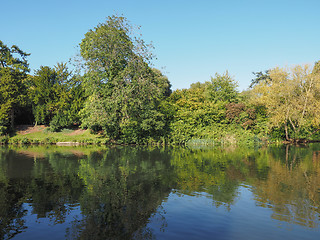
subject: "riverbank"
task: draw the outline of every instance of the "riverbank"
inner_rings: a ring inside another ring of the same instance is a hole
[[[0,139],[0,144],[5,145],[40,145],[53,144],[63,146],[88,145],[94,144],[101,145],[132,145],[127,143],[110,139],[104,135],[91,133],[90,130],[86,130],[78,128],[70,129],[62,129],[61,131],[57,132],[50,131],[50,128],[44,125],[18,125],[15,130],[11,135],[1,136]],[[177,142],[164,138],[158,141],[151,138],[142,143],[137,145],[176,145],[199,146],[209,146],[250,145],[256,145],[261,143],[261,139],[253,135],[246,135],[236,131],[231,132],[226,130],[225,134],[220,134],[216,136],[207,136],[203,139],[191,139],[183,143]]]
[[[64,129],[58,132],[54,132],[50,131],[50,128],[44,125],[18,125],[12,135],[0,136],[0,145],[27,145],[25,144],[34,145],[41,145],[52,144],[60,146],[94,145],[92,144],[103,145],[129,145],[123,143],[114,141],[100,134],[94,134],[90,132],[91,131],[78,128],[70,129]],[[207,139],[190,139],[182,145],[192,146],[228,146],[233,145],[239,146],[279,144],[297,145],[302,144],[306,144],[314,142],[320,142],[317,140],[313,140],[301,139],[289,141],[278,140],[272,141],[265,137],[240,134],[235,131],[232,133],[226,132],[226,134],[214,139],[209,138]],[[153,140],[147,142],[141,145],[180,145],[162,138],[162,141],[158,142]]]
[[[15,131],[10,137],[9,135],[0,137],[0,144],[57,144],[63,145],[67,144],[71,145],[80,144],[106,144],[108,139],[98,134],[93,134],[88,130],[78,129],[80,128],[72,129],[64,129],[59,132],[51,132],[49,128],[43,125],[34,126],[32,125],[20,125],[16,127]]]

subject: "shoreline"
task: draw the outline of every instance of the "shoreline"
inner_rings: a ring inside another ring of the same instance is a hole
[[[63,129],[58,132],[51,132],[47,126],[41,125],[36,126],[28,125],[18,125],[15,132],[11,135],[0,136],[0,145],[45,145],[68,146],[91,145],[100,145],[113,146],[115,145],[124,146],[197,146],[215,147],[216,146],[253,146],[277,144],[284,145],[303,145],[320,142],[320,140],[297,139],[283,140],[270,140],[266,137],[261,138],[261,136],[250,139],[246,139],[246,141],[240,136],[228,137],[233,141],[228,141],[227,135],[214,139],[191,139],[185,142],[177,143],[179,142],[173,142],[167,138],[157,139],[159,140],[151,139],[147,139],[138,143],[126,143],[121,140],[113,140],[100,134],[95,134],[87,130],[78,128],[68,129]]]

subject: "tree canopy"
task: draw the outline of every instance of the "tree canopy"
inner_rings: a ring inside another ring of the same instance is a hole
[[[133,32],[133,28],[126,18],[117,16],[110,16],[105,23],[99,25],[94,29],[89,31],[85,36],[80,45],[80,51],[81,55],[85,61],[86,72],[84,76],[84,81],[86,92],[88,98],[82,111],[82,116],[83,126],[90,128],[96,131],[102,130],[110,137],[116,139],[122,139],[127,142],[139,142],[144,139],[161,136],[162,130],[165,126],[165,118],[163,113],[159,109],[160,101],[170,94],[170,84],[167,78],[162,75],[160,71],[152,69],[150,65],[151,56],[148,45],[141,39],[135,36]]]
[[[79,77],[73,74],[68,68],[66,63],[59,63],[53,68],[46,66],[41,66],[40,69],[35,72],[34,76],[30,76],[28,80],[28,95],[32,103],[34,116],[36,123],[50,125],[53,130],[57,130],[63,127],[69,127],[80,120],[78,114],[83,105],[84,99],[84,94]]]
[[[256,104],[266,105],[270,121],[269,122],[270,127],[284,128],[286,140],[301,138],[305,138],[313,134],[313,130],[318,130],[320,126],[320,75],[317,71],[312,71],[309,65],[302,66],[296,66],[289,70],[278,68],[276,68],[270,71],[269,80],[261,82],[253,88],[254,95],[253,100]]]
[[[7,128],[9,127],[12,129],[14,127],[15,115],[19,107],[23,106],[26,102],[26,88],[24,83],[26,78],[29,71],[29,67],[28,63],[26,59],[30,54],[25,53],[18,47],[14,45],[10,48],[1,41],[0,42],[0,127],[0,135],[6,132]]]

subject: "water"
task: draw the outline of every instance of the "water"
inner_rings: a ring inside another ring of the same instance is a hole
[[[0,239],[232,239],[320,239],[320,143],[302,147],[286,146],[252,149],[208,149],[174,148],[170,149],[126,147],[110,148],[104,147],[40,147],[6,148],[0,149]]]

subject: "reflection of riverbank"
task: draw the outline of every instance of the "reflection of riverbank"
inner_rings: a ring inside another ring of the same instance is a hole
[[[88,154],[75,155],[68,151],[63,151],[52,148],[41,155],[35,155],[39,149],[24,149],[19,152],[12,150],[0,151],[0,167],[5,171],[0,171],[0,192],[3,193],[0,201],[2,222],[4,230],[0,238],[14,236],[27,226],[34,225],[31,221],[36,218],[47,219],[52,227],[57,224],[71,224],[65,219],[70,219],[68,215],[73,215],[72,206],[80,206],[82,217],[72,222],[71,235],[84,239],[129,238],[146,224],[147,220],[169,193],[171,188],[161,180],[170,168],[168,155],[162,154],[158,151],[141,151],[133,148],[124,150],[118,149],[107,149],[96,151],[82,152]],[[42,156],[41,161],[34,161],[34,156]],[[11,174],[12,169],[15,169],[15,175]],[[27,202],[29,210],[24,209]],[[22,160],[24,164],[22,169],[20,164]]]
[[[255,183],[255,188],[256,200],[260,206],[265,206],[273,210],[272,218],[283,221],[301,225],[306,227],[313,228],[319,227],[319,208],[320,200],[319,196],[320,182],[320,171],[319,162],[311,159],[307,162],[303,162],[296,164],[294,168],[293,165],[295,160],[294,158],[292,164],[288,165],[284,165],[277,161],[270,161],[270,171],[267,179]],[[310,168],[309,164],[311,164],[312,168]]]
[[[80,157],[86,156],[91,154],[93,152],[103,153],[108,147],[102,146],[89,145],[85,146],[60,146],[58,147],[54,145],[24,145],[22,146],[15,146],[1,147],[0,151],[4,152],[12,150],[18,152],[18,153],[28,157],[35,158],[44,158],[48,155],[54,153],[64,155],[70,155],[70,156],[74,155]]]
[[[185,150],[177,151],[174,156],[173,160],[178,180],[177,185],[181,192],[185,194],[189,194],[193,192],[204,192],[208,193],[212,196],[213,204],[217,206],[224,205],[231,209],[239,194],[238,189],[244,183],[251,186],[258,206],[269,208],[273,210],[272,218],[294,224],[298,224],[310,228],[316,228],[319,226],[320,182],[320,172],[319,149],[320,145],[315,144],[308,147],[303,147],[285,146],[264,148],[259,150],[237,151],[224,151],[220,149],[205,150],[199,149]]]
[[[229,228],[238,228],[243,224],[234,219],[244,216],[250,227],[254,223],[269,226],[261,226],[261,232],[265,228],[274,231],[272,221],[286,223],[296,230],[300,225],[306,229],[319,228],[320,145],[313,145],[309,147],[268,147],[261,149],[238,149],[226,150],[221,148],[201,149],[179,148],[141,148],[133,147],[97,148],[93,146],[87,147],[48,147],[6,148],[0,149],[0,193],[2,197],[0,201],[2,222],[2,237],[13,229],[20,231],[36,216],[47,221],[52,225],[71,223],[66,220],[72,213],[72,206],[79,206],[81,217],[72,221],[72,227],[68,226],[73,235],[83,239],[93,237],[116,238],[151,237],[158,236],[157,226],[167,233],[177,234],[178,228],[174,229],[170,224],[175,224],[185,222],[185,226],[197,226],[203,237],[221,229],[221,236],[229,233]],[[26,202],[31,210],[27,215],[23,208]],[[205,222],[200,225],[206,219],[219,227],[211,227]],[[228,225],[223,219],[232,221]]]
[[[213,235],[215,239],[270,239],[281,240],[285,238],[292,239],[310,239],[308,240],[318,239],[320,235],[318,229],[311,229],[294,222],[283,222],[282,220],[273,218],[274,213],[272,208],[256,206],[255,195],[252,191],[252,187],[242,185],[237,189],[238,196],[231,209],[228,209],[223,206],[212,205],[212,196],[206,192],[198,193],[192,196],[179,193],[171,193],[159,208],[160,213],[165,213],[166,224],[164,228],[157,221],[162,215],[155,214],[151,217],[147,226],[152,230],[156,239],[211,239]]]

